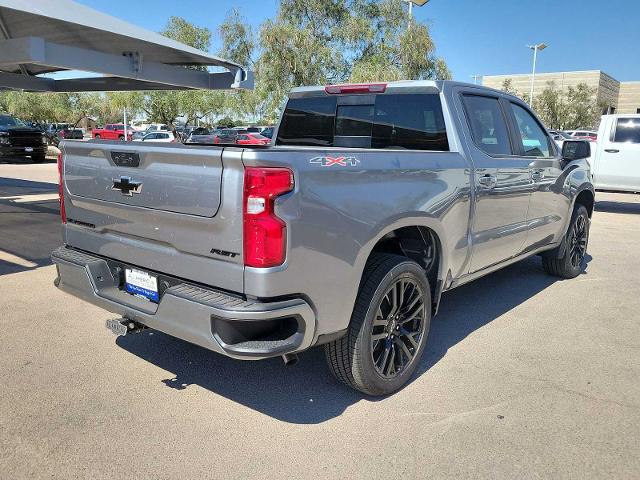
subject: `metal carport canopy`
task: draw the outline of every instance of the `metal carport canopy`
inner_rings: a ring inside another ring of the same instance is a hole
[[[253,89],[253,74],[244,67],[115,18],[69,0],[0,0],[0,88],[57,92],[189,89]],[[86,72],[100,75],[87,78],[55,79],[41,76],[43,74],[70,70]],[[227,70],[215,74],[203,69],[184,68],[188,66],[221,67]]]

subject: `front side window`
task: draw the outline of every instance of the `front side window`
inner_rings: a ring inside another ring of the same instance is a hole
[[[27,125],[25,123],[20,120],[10,116],[6,115],[2,115],[1,117],[0,115],[0,126],[7,128],[16,127],[22,127]]]
[[[524,156],[535,157],[547,157],[551,156],[550,146],[547,134],[531,114],[524,108],[518,104],[510,103],[516,120],[523,149]]]
[[[640,144],[640,118],[618,118],[613,141],[617,143],[629,143]]]
[[[463,98],[468,119],[474,141],[479,148],[489,155],[512,155],[513,153],[511,148],[507,126],[505,118],[497,98],[474,95],[465,95]]]

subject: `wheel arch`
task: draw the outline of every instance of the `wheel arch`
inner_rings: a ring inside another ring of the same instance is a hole
[[[587,210],[590,218],[591,218],[594,210],[595,202],[595,195],[594,191],[590,188],[585,186],[575,197],[573,204],[572,212],[575,209],[577,205],[583,205]]]
[[[377,252],[395,253],[416,261],[425,269],[425,263],[421,262],[415,250],[407,247],[409,245],[426,247],[429,241],[433,242],[434,256],[435,265],[431,271],[426,270],[431,289],[433,309],[433,313],[436,313],[443,287],[443,283],[448,271],[448,266],[446,246],[446,238],[442,227],[439,222],[430,217],[406,217],[402,219],[388,224],[379,230],[375,236],[362,248],[357,261],[360,282],[362,282],[366,264],[373,254]]]

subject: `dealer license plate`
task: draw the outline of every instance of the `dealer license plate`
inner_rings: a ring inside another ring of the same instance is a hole
[[[125,287],[126,291],[132,294],[141,296],[153,301],[157,302],[159,301],[157,277],[140,270],[134,269],[125,269]]]

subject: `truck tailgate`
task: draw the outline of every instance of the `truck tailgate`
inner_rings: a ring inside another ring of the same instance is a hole
[[[68,245],[137,266],[236,292],[243,291],[242,230],[242,188],[243,170],[240,150],[224,152],[222,148],[115,142],[63,142],[62,147],[64,158],[65,205],[68,221],[65,231],[65,240]],[[225,199],[221,194],[223,182],[225,186]]]
[[[222,171],[221,155],[223,151],[191,150],[188,155],[181,154],[176,157],[176,150],[162,145],[145,145],[138,148],[123,143],[96,148],[94,144],[84,143],[77,146],[68,146],[65,150],[66,156],[65,169],[67,189],[71,195],[81,197],[157,210],[208,217],[214,217],[220,204],[220,194]],[[132,182],[141,184],[141,188],[135,191]]]

